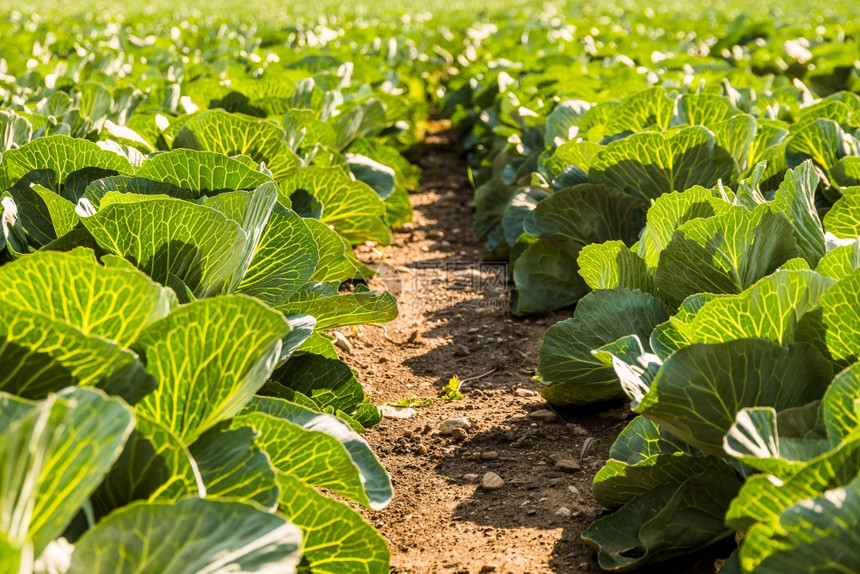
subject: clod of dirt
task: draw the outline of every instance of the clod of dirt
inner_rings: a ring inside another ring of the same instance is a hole
[[[571,459],[559,459],[555,464],[555,468],[565,471],[570,472],[580,470],[581,467],[579,462],[575,460]]]
[[[540,409],[531,412],[528,416],[529,418],[546,422],[551,422],[557,420],[557,415],[553,411],[546,409]]]
[[[481,459],[486,460],[494,460],[499,458],[499,453],[496,451],[488,451],[481,453]]]
[[[471,422],[465,417],[454,417],[456,418],[451,418],[444,421],[438,426],[439,433],[443,435],[453,435],[455,430],[465,431],[471,429]]]
[[[466,346],[461,344],[458,344],[455,353],[456,356],[467,356],[471,354],[471,353],[470,349]]]
[[[491,471],[484,474],[481,483],[481,488],[486,491],[493,491],[501,489],[505,484],[504,480],[497,474]]]

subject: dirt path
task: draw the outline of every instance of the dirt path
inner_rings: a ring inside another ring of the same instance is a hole
[[[391,247],[361,246],[358,257],[371,265],[382,265],[382,272],[370,284],[399,292],[400,317],[384,329],[373,325],[345,331],[353,350],[343,358],[357,371],[374,403],[440,397],[444,386],[454,374],[463,379],[484,375],[462,385],[464,399],[413,407],[408,418],[386,418],[366,436],[394,480],[395,497],[388,509],[366,515],[389,541],[392,553],[392,572],[417,574],[560,573],[599,571],[593,551],[582,542],[579,535],[602,510],[591,498],[591,482],[608,455],[608,449],[631,415],[622,403],[598,409],[553,412],[537,394],[541,384],[533,381],[539,343],[546,328],[570,313],[530,319],[514,319],[507,310],[503,266],[481,263],[482,246],[472,232],[472,194],[463,160],[455,154],[444,122],[433,123],[422,155],[423,185],[412,197],[415,210],[414,223],[397,232]],[[437,431],[443,420],[466,416],[471,426],[464,435],[442,435]],[[712,572],[713,559],[696,564],[662,565],[653,572]],[[497,490],[486,490],[479,485],[486,472],[495,472],[505,483]],[[594,445],[582,456],[585,441]]]
[[[522,320],[510,317],[504,292],[504,266],[481,263],[481,245],[472,232],[471,190],[463,161],[453,151],[444,123],[432,125],[422,157],[423,186],[413,197],[415,222],[396,233],[393,246],[359,248],[360,259],[385,268],[376,281],[399,293],[401,316],[384,329],[367,325],[356,331],[344,330],[354,349],[345,359],[357,370],[374,403],[441,396],[442,388],[454,374],[462,379],[493,372],[463,385],[464,399],[414,407],[408,419],[387,418],[366,436],[393,477],[396,497],[386,510],[367,516],[391,543],[393,573],[572,572],[596,570],[591,551],[579,540],[580,531],[601,511],[590,498],[590,485],[627,413],[620,407],[599,415],[546,421],[528,415],[547,406],[536,392],[541,386],[532,380],[539,341],[546,328],[565,315]],[[449,418],[466,416],[471,425],[466,437],[439,435],[438,425]],[[585,439],[599,438],[579,470],[556,468],[557,460],[579,461]],[[482,476],[492,470],[506,483],[497,491],[484,491],[480,486]]]

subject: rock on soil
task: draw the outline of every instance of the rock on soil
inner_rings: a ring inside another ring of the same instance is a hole
[[[546,409],[541,409],[530,412],[528,416],[533,419],[542,421],[547,422],[551,422],[556,420],[557,416],[553,411]]]
[[[486,491],[493,491],[501,489],[505,484],[504,480],[497,474],[493,472],[488,472],[484,474],[481,483],[481,488]]]
[[[334,345],[346,353],[351,354],[353,350],[351,344],[347,338],[341,332],[333,331],[334,340]]]
[[[456,430],[466,431],[471,428],[471,422],[465,417],[454,417],[441,422],[438,428],[440,434],[445,435],[454,435]]]
[[[555,464],[555,468],[565,471],[569,472],[578,471],[581,467],[579,462],[575,460],[571,459],[559,459]]]
[[[462,428],[454,428],[450,433],[453,439],[457,441],[463,441],[468,437],[468,433]]]
[[[380,412],[384,418],[395,419],[408,419],[415,415],[417,411],[412,408],[395,407],[390,405],[382,405],[378,407]]]

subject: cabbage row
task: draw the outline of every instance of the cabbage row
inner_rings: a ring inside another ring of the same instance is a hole
[[[733,536],[739,547],[722,565],[722,572],[852,572],[860,569],[857,525],[860,520],[860,305],[860,82],[857,27],[848,4],[811,5],[790,14],[737,15],[738,7],[726,2],[699,18],[664,7],[642,13],[595,7],[590,14],[563,18],[548,9],[535,15],[545,26],[530,27],[502,19],[476,26],[465,44],[477,56],[463,63],[444,100],[446,113],[463,128],[462,144],[470,159],[475,186],[476,231],[487,243],[487,258],[508,258],[515,290],[511,303],[514,314],[539,314],[575,306],[573,316],[549,328],[540,346],[538,376],[545,385],[541,395],[555,405],[585,405],[625,398],[638,416],[622,431],[594,482],[594,498],[610,511],[582,533],[606,571],[626,571],[685,554]]]
[[[327,329],[392,320],[398,312],[394,296],[362,286],[372,272],[354,258],[352,246],[363,242],[389,243],[392,228],[411,219],[408,191],[417,186],[418,171],[403,155],[416,143],[426,110],[423,93],[397,71],[407,54],[370,42],[350,51],[333,44],[330,54],[306,45],[314,27],[259,34],[247,28],[191,19],[172,29],[166,19],[99,24],[57,23],[13,14],[6,23],[19,48],[4,55],[0,95],[0,221],[0,563],[0,572],[145,573],[251,572],[387,573],[390,555],[385,540],[345,500],[372,510],[385,507],[392,498],[391,479],[360,434],[381,420],[352,371],[337,356]]]

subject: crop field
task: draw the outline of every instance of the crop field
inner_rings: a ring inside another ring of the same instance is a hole
[[[665,0],[428,2],[142,2],[0,1],[0,574],[538,574],[583,572],[833,574],[860,573],[860,6],[853,0],[759,3],[722,0],[703,6]]]

